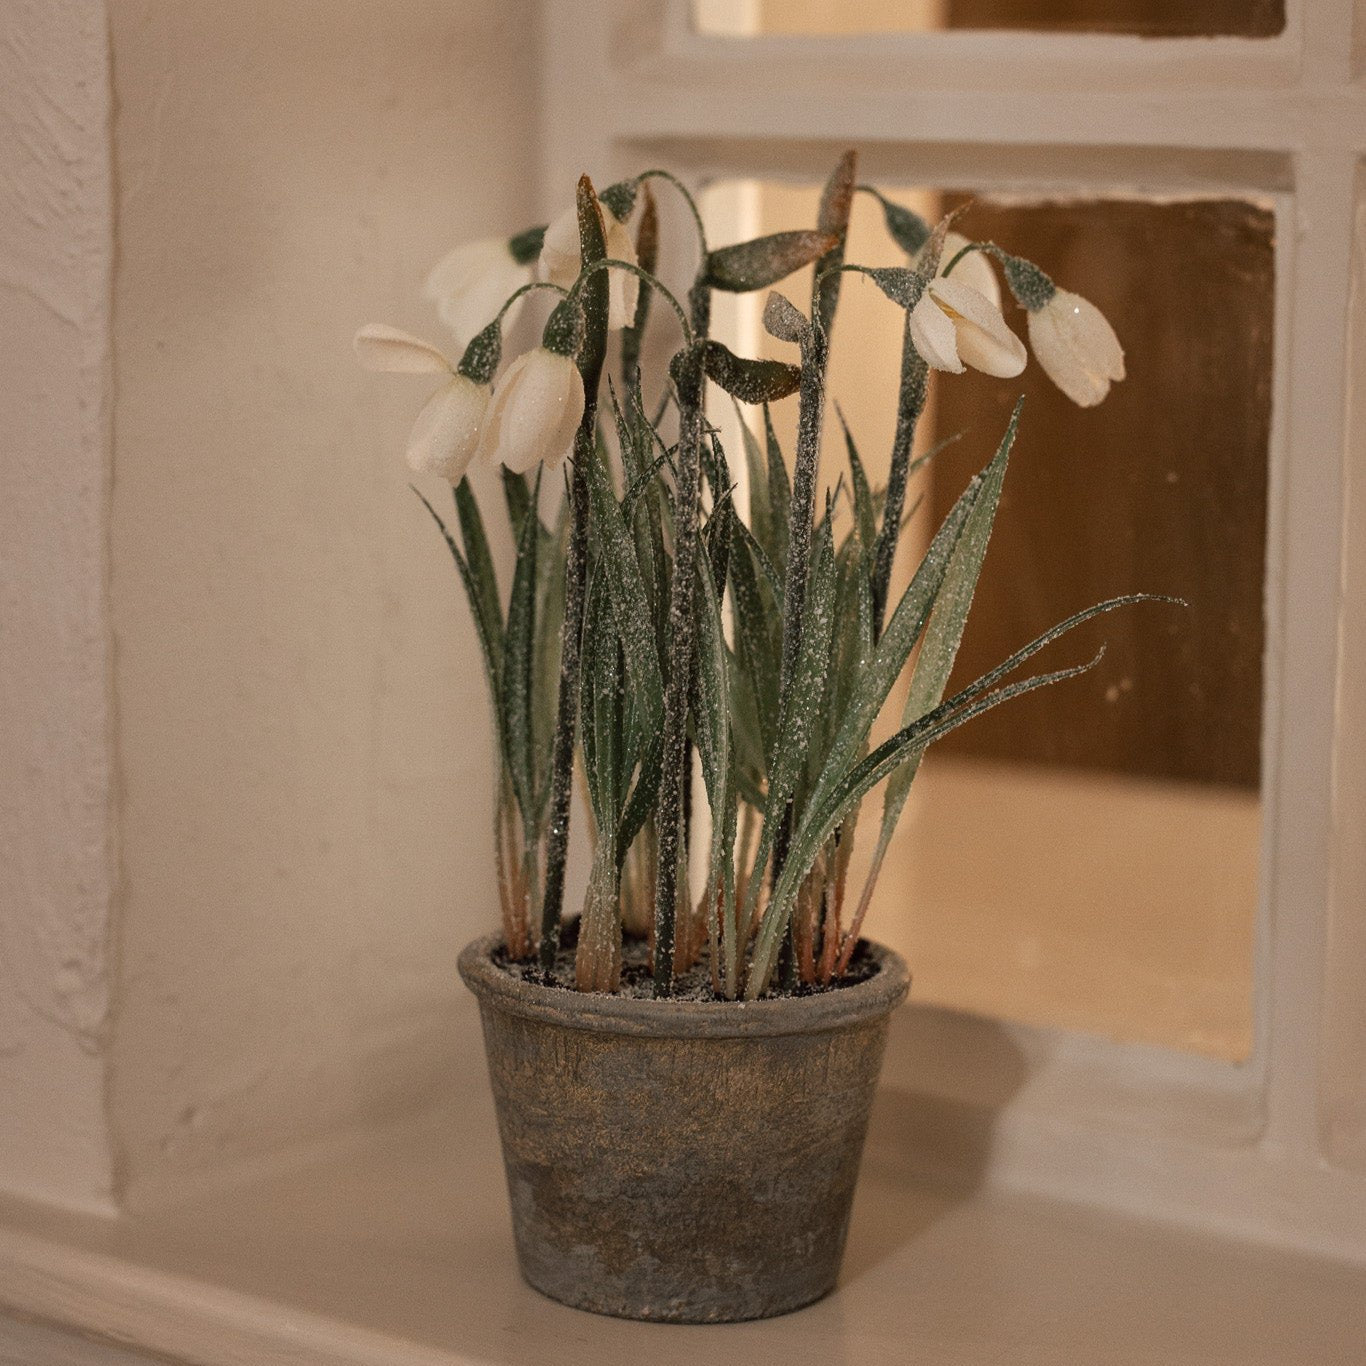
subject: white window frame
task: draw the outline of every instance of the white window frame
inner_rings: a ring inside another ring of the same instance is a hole
[[[819,178],[844,146],[859,147],[865,176],[884,182],[1042,195],[1239,196],[1271,205],[1276,219],[1275,343],[1267,543],[1261,896],[1256,928],[1254,1054],[1244,1065],[913,1007],[902,1013],[888,1061],[890,1084],[917,1094],[925,1120],[908,1135],[924,1161],[959,1170],[986,1160],[992,1177],[1063,1195],[1366,1260],[1366,1048],[1352,1032],[1366,1014],[1366,694],[1360,664],[1366,664],[1366,517],[1348,489],[1366,473],[1359,422],[1349,450],[1349,325],[1355,221],[1366,218],[1359,167],[1366,152],[1366,92],[1359,80],[1363,21],[1352,0],[1287,0],[1287,29],[1274,39],[1144,39],[1106,36],[962,32],[839,38],[705,36],[693,31],[687,0],[544,0],[541,185],[545,209],[558,208],[580,171],[606,179],[662,162],[699,184],[717,177]],[[1366,336],[1366,314],[1353,306],[1354,329]]]

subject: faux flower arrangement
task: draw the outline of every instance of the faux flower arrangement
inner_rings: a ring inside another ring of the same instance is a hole
[[[1070,399],[1089,407],[1125,375],[1122,348],[1100,310],[994,243],[967,240],[945,218],[936,228],[855,178],[855,158],[847,153],[825,187],[817,226],[712,249],[692,195],[667,171],[650,171],[598,193],[582,178],[575,205],[547,227],[458,247],[432,270],[425,289],[455,337],[460,359],[383,324],[361,328],[354,347],[367,368],[440,376],[408,439],[410,467],[453,484],[459,541],[429,502],[463,580],[484,656],[499,763],[495,840],[506,952],[513,961],[536,958],[550,981],[561,949],[564,878],[576,752],[581,759],[595,850],[579,927],[573,985],[606,993],[620,987],[623,937],[647,940],[654,994],[670,996],[677,978],[704,959],[714,995],[754,999],[795,982],[826,987],[848,972],[878,872],[925,747],[985,709],[1086,670],[1100,659],[1008,683],[1026,660],[1076,624],[1146,595],[1111,599],[1068,618],[947,699],[944,695],[993,522],[1019,409],[989,463],[960,496],[898,602],[887,602],[892,566],[905,518],[913,443],[931,369],[1012,378],[1026,366],[1027,349],[1005,320],[995,263],[1025,317],[1034,357]],[[844,272],[866,274],[906,316],[896,430],[887,488],[871,488],[852,435],[846,432],[847,481],[821,508],[816,495],[829,346]],[[709,335],[712,293],[763,290],[815,263],[809,311],[772,292],[762,314],[769,333],[797,348],[797,363],[741,358]],[[652,188],[663,181],[684,197],[696,227],[700,259],[684,305],[655,274],[659,223]],[[708,383],[764,410],[766,441],[745,437],[749,517],[736,508],[731,459],[704,413]],[[464,475],[475,460],[499,465],[517,556],[506,606],[500,594],[481,509]],[[868,268],[843,259],[850,207],[859,192],[875,197],[906,265]],[[657,297],[671,307],[678,345],[652,415],[639,370],[642,336]],[[861,801],[888,779],[869,873],[850,913],[847,885]],[[500,370],[502,330],[535,292],[555,299],[539,345]],[[692,747],[700,755],[710,827],[704,885],[688,886]],[[899,730],[870,749],[871,727],[918,646]],[[768,419],[767,403],[797,392],[800,406],[792,473]],[[558,471],[569,456],[566,493],[556,516],[543,520],[542,470]]]
[[[908,990],[900,957],[859,937],[881,866],[926,746],[986,709],[1090,669],[1099,658],[1019,679],[1020,667],[1073,626],[1147,595],[1113,598],[1069,617],[947,697],[948,685],[996,513],[1020,411],[936,532],[904,592],[889,591],[912,479],[932,454],[912,456],[930,370],[1013,378],[1027,363],[1027,349],[1002,316],[1000,277],[1023,310],[1035,359],[1075,403],[1095,405],[1124,374],[1123,351],[1102,314],[1024,259],[921,218],[858,181],[850,152],[825,184],[816,226],[713,249],[688,188],[656,169],[597,192],[583,177],[573,207],[549,226],[456,249],[432,271],[427,290],[455,336],[460,359],[386,326],[362,327],[355,346],[366,366],[439,377],[408,441],[409,464],[454,485],[455,530],[420,492],[446,540],[468,597],[487,675],[499,768],[494,835],[503,929],[464,950],[459,970],[479,998],[522,1272],[535,1288],[575,1306],[628,1317],[717,1322],[786,1312],[829,1292],[837,1273],[889,1015]],[[830,341],[844,276],[866,274],[904,315],[897,420],[886,488],[873,488],[847,427],[844,476],[823,500],[817,496]],[[764,290],[814,265],[809,307],[771,291],[762,313],[768,333],[796,349],[792,361],[739,357],[709,333],[714,293]],[[682,300],[657,275],[659,228],[654,189],[681,194],[697,231],[697,267]],[[516,554],[507,598],[500,592],[482,511],[465,474],[475,460],[497,465]],[[844,260],[850,209],[858,193],[873,196],[906,264],[875,268]],[[581,770],[594,851],[578,919],[562,915],[575,770]],[[762,441],[742,423],[743,453],[727,452],[705,412],[709,385],[762,410]],[[503,326],[538,295],[552,300],[539,345],[501,367]],[[676,344],[665,376],[641,377],[642,339],[660,300]],[[862,801],[885,784],[863,886],[849,890]],[[767,405],[796,392],[798,427],[790,465]],[[875,744],[873,727],[905,671],[910,677],[896,732]],[[731,462],[739,453],[747,478],[742,516]],[[691,792],[695,755],[705,794]]]

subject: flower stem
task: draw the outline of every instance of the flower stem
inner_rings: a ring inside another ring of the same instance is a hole
[[[882,523],[876,541],[872,586],[872,619],[875,639],[881,634],[893,565],[900,533],[912,452],[917,425],[926,401],[929,369],[915,348],[911,333],[910,314],[908,310],[903,323],[903,347],[897,416]]]
[[[638,183],[644,183],[651,179],[662,179],[673,185],[685,201],[693,219],[701,253],[701,263],[698,273],[699,277],[704,273],[708,249],[705,226],[695,199],[688,187],[676,176],[669,171],[659,168],[653,168],[642,173],[637,177]]]
[[[684,355],[676,375],[681,423],[677,457],[674,564],[670,591],[668,680],[665,697],[662,772],[657,810],[659,849],[655,902],[654,993],[657,997],[672,994],[681,828],[687,764],[686,724],[693,649],[693,594],[698,533],[704,380],[702,345],[694,344]]]
[[[565,605],[557,711],[552,753],[551,791],[539,957],[542,970],[551,971],[558,953],[570,822],[588,544],[588,467],[594,457],[597,397],[605,355],[608,317],[608,276],[599,269],[582,289],[585,332],[578,359],[585,395],[584,413],[575,436],[570,489],[571,525],[566,567]],[[587,268],[605,259],[605,228],[591,183],[586,175],[579,180],[577,200],[582,257]]]

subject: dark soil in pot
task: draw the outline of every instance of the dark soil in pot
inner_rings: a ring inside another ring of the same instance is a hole
[[[904,998],[910,981],[903,959],[885,948],[867,946],[863,981],[813,994],[748,1003],[587,995],[531,981],[497,962],[498,940],[493,935],[467,946],[459,971],[479,999],[521,1268],[530,1285],[565,1304],[617,1316],[684,1322],[724,1322],[780,1314],[815,1301],[833,1288],[841,1260],[862,1148],[891,1012]]]

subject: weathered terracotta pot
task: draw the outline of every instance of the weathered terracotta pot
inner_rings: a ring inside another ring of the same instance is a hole
[[[635,1000],[546,988],[521,981],[492,961],[497,936],[469,944],[459,959],[460,972],[479,1000],[522,1274],[534,1288],[563,1303],[614,1316],[682,1322],[725,1322],[777,1315],[807,1305],[833,1289],[842,1256],[859,1162],[891,1012],[907,995],[909,972],[898,954],[873,946],[877,972],[858,985],[802,998],[751,1003]]]

